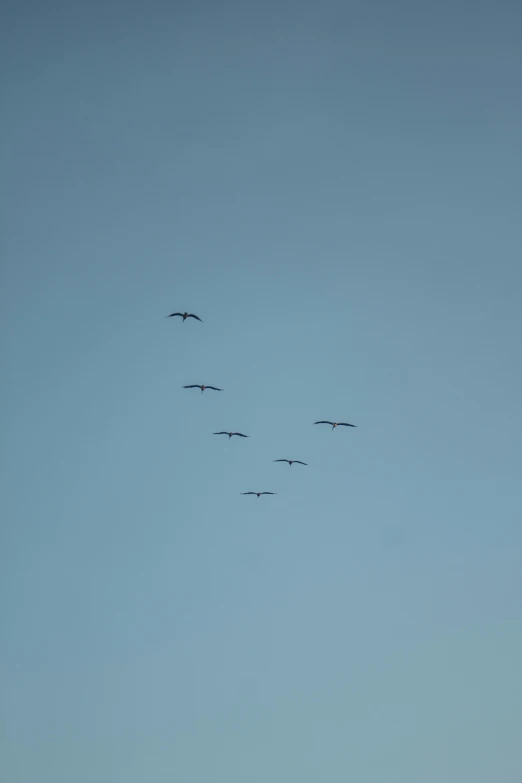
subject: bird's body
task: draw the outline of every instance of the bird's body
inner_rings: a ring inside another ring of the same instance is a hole
[[[278,459],[276,459],[278,460],[274,460],[274,462],[287,462],[290,466],[295,463],[297,464],[306,465],[308,464],[298,460]]]
[[[200,388],[202,394],[205,389],[209,389],[218,391],[222,391],[223,389],[208,385],[204,385],[195,384],[191,385],[187,385],[182,387],[186,389],[193,388]]]
[[[351,423],[335,422],[328,421],[320,420],[322,421],[317,421],[313,423],[316,424],[328,424],[332,426],[332,430],[339,426],[355,427],[358,425],[349,424]]]
[[[180,312],[176,312],[166,316],[168,318],[178,316],[182,317],[182,321],[184,322],[187,318],[193,318],[201,322],[202,322],[202,319],[197,316],[197,315],[186,312],[182,313]]]
[[[258,499],[262,495],[274,495],[278,493],[268,492],[246,492],[244,493],[240,493],[243,495],[256,495]]]
[[[238,432],[228,432],[223,431],[219,432],[216,432],[211,434],[218,435],[228,435],[229,439],[233,436],[238,436],[244,438],[248,438],[249,436],[243,434]]]

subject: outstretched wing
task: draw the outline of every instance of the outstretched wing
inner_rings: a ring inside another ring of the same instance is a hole
[[[235,435],[238,436],[245,438],[248,438],[249,436],[243,434],[238,432],[234,432],[230,434],[233,436]]]
[[[211,433],[217,435],[224,434],[229,435],[229,433],[224,431],[220,431],[222,432],[220,432]]]
[[[338,423],[338,426],[346,426],[351,427],[355,427],[358,425],[354,425],[349,423]]]
[[[334,423],[330,421],[326,421],[322,420],[321,421],[317,421],[313,423],[316,424],[328,424],[333,426]]]
[[[264,495],[274,495],[278,493],[270,492],[262,492],[259,494]]]
[[[201,386],[199,385],[186,385],[188,386],[183,386],[183,388],[201,388]]]
[[[306,465],[308,464],[298,460],[294,460],[294,464],[295,463],[303,465],[307,466]]]
[[[209,385],[209,386],[204,387],[207,389],[210,389],[218,391],[222,391],[224,389],[222,389],[215,387]]]
[[[197,316],[198,315],[193,314],[189,314],[188,313],[187,318],[193,318],[201,322],[202,322],[202,319]]]
[[[176,316],[180,316],[183,317],[183,313],[176,312],[171,314],[165,317],[167,317],[168,318]]]
[[[289,463],[289,460],[285,459],[278,459],[276,460],[272,460],[275,462],[285,462]]]
[[[257,495],[257,493],[255,492],[247,492],[243,493],[240,494],[244,495]]]

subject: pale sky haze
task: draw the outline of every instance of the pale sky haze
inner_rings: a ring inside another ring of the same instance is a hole
[[[1,4],[1,303],[3,432],[0,546],[0,783],[519,783],[522,779],[522,457],[521,6],[509,0],[262,2],[22,2]],[[358,429],[312,426],[318,418],[354,422]],[[164,318],[175,310],[195,312],[204,323]],[[181,389],[192,382],[223,387],[220,393]],[[215,430],[240,430],[248,440],[212,436]],[[308,467],[273,463],[278,458],[301,459]],[[278,492],[259,499],[239,494],[251,490]]]

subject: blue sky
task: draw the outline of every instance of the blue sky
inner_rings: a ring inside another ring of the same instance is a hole
[[[2,12],[2,337],[4,357],[0,609],[2,619],[0,779],[14,783],[168,783],[347,783],[517,783],[521,780],[522,653],[520,548],[522,544],[521,199],[520,6],[513,2],[412,2],[115,3],[5,3]],[[357,430],[311,426],[321,418],[355,422]],[[178,309],[196,312],[205,323],[164,318]],[[245,431],[250,440],[212,437],[220,429]],[[189,383],[215,384],[222,394],[181,389]],[[279,493],[259,500],[239,493],[259,489]],[[274,464],[281,457],[305,460],[309,467]]]

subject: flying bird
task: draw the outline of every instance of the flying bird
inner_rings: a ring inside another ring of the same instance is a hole
[[[262,495],[274,495],[278,493],[268,492],[246,492],[244,493],[240,493],[243,495],[256,495],[258,499]]]
[[[216,432],[211,434],[217,435],[221,435],[223,434],[228,435],[229,439],[233,436],[239,436],[243,438],[248,438],[249,436],[243,434],[238,432],[231,432],[219,431],[221,432]]]
[[[354,427],[358,426],[348,423],[339,422],[339,423],[328,421],[316,421],[318,422],[314,422],[314,424],[328,424],[332,426],[332,430],[336,428],[338,426],[343,426]]]
[[[178,316],[182,317],[183,322],[188,318],[193,318],[201,322],[202,322],[202,319],[197,316],[198,315],[187,313],[189,312],[180,313],[182,312],[176,312],[166,316],[168,318],[176,316]]]
[[[182,387],[186,389],[191,388],[200,388],[202,394],[205,389],[210,389],[218,391],[222,391],[223,389],[208,385],[200,385],[197,384],[193,385],[187,385]]]
[[[298,460],[279,459],[278,460],[274,460],[274,462],[287,462],[290,466],[295,463],[297,464],[306,465],[308,464]]]

